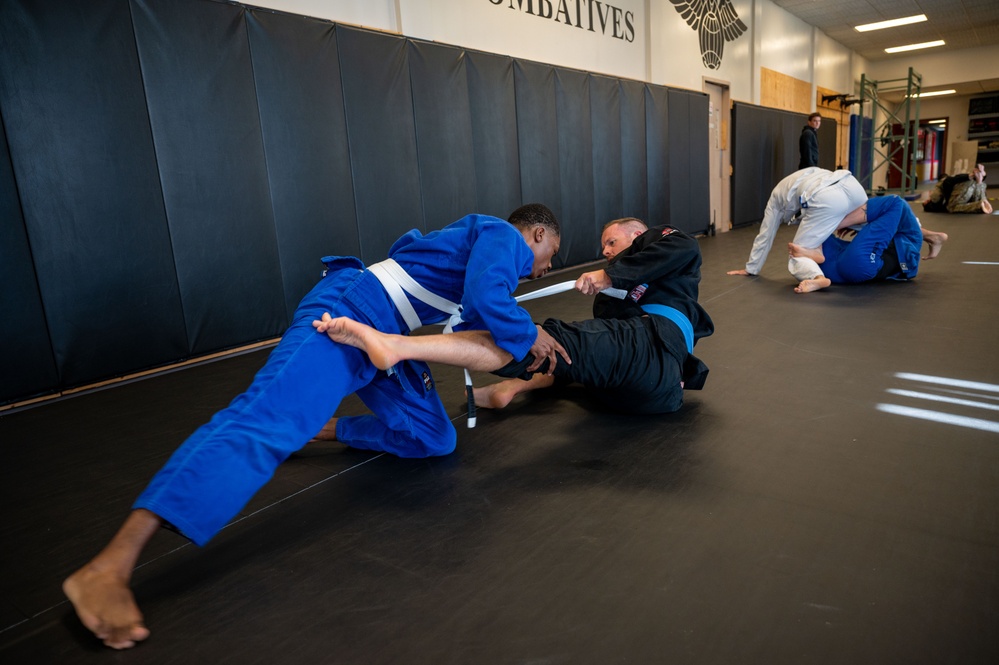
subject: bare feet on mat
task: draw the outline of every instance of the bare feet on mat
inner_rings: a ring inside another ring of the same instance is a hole
[[[831,286],[831,282],[828,278],[823,276],[818,278],[808,279],[801,281],[798,286],[794,289],[796,293],[807,293],[823,289]]]
[[[505,408],[519,392],[515,383],[521,381],[518,379],[504,381],[486,386],[472,388],[476,406],[480,408],[499,409]]]
[[[825,258],[821,248],[813,249],[809,249],[793,243],[788,243],[789,256],[796,258],[807,258],[812,260],[821,265],[825,260]]]
[[[922,230],[923,240],[929,245],[929,253],[923,259],[932,259],[938,256],[944,243],[949,239],[947,233],[936,232],[923,228]]]
[[[72,603],[77,614],[84,626],[107,646],[116,649],[128,649],[149,637],[150,632],[143,623],[143,617],[126,582],[116,575],[100,569],[99,565],[92,562],[67,578],[63,584],[63,591]]]

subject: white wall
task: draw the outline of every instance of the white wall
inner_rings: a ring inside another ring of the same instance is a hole
[[[747,29],[743,35],[724,44],[720,68],[710,70],[702,61],[698,33],[691,28],[672,4],[664,0],[545,0],[248,0],[250,4],[398,33],[408,36],[578,69],[700,91],[705,78],[729,83],[733,100],[759,104],[759,67],[765,67],[830,89],[852,92],[859,57],[768,0],[733,0],[733,7]],[[589,11],[603,11],[609,20],[602,30],[596,13],[591,31]],[[614,36],[613,17],[618,16],[618,36]]]
[[[731,98],[744,101],[753,100],[753,87],[752,64],[753,60],[752,21],[753,0],[734,0],[733,5],[738,16],[747,27],[746,32],[736,40],[724,43],[721,65],[718,69],[710,69],[704,65],[701,54],[698,33],[693,30],[669,2],[652,2],[650,24],[653,30],[650,39],[650,74],[648,80],[653,83],[702,91],[704,77],[730,83]]]
[[[251,4],[400,33],[406,36],[588,71],[647,81],[648,0],[612,0],[596,3],[585,0],[379,0],[369,2],[361,0],[252,0]]]
[[[801,80],[812,81],[813,43],[813,28],[770,2],[764,0],[759,2],[761,13],[755,28],[759,35],[759,51],[757,68],[764,67]]]
[[[854,88],[854,77],[853,60],[861,58],[842,45],[828,37],[822,32],[815,30],[816,42],[816,48],[814,64],[815,74],[814,83],[818,86],[844,93],[852,93]]]
[[[401,32],[395,0],[248,0],[247,5],[270,8],[297,14],[367,27],[384,31]]]

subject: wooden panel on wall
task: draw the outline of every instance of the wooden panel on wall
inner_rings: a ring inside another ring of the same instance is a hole
[[[761,106],[808,114],[815,110],[812,101],[810,83],[766,68],[761,66],[760,86]]]

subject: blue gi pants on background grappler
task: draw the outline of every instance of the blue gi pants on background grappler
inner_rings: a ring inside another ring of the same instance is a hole
[[[879,279],[891,279],[902,280],[914,278],[918,272],[923,236],[919,223],[907,202],[896,195],[869,198],[867,206],[867,223],[861,227],[850,242],[832,236],[823,243],[822,250],[826,260],[822,265],[823,272],[834,284],[855,283]]]

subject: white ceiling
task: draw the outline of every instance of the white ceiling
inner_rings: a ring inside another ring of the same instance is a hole
[[[999,0],[771,0],[778,6],[821,31],[831,38],[872,62],[894,59],[909,59],[915,54],[926,54],[999,44]],[[925,13],[928,20],[924,22],[862,33],[855,30],[853,26]],[[975,94],[999,90],[999,78],[923,88],[928,91],[944,87],[955,88],[958,94]],[[883,52],[886,47],[940,40],[945,40],[946,45],[925,50],[890,54]],[[954,71],[954,81],[965,81],[958,71]]]
[[[911,53],[887,54],[883,48],[944,39],[946,45],[931,49],[936,52],[999,44],[999,0],[772,0],[774,3],[870,61],[911,57]],[[864,33],[855,31],[854,26],[924,13],[928,20],[924,22]]]

